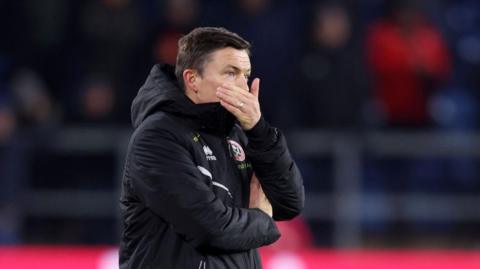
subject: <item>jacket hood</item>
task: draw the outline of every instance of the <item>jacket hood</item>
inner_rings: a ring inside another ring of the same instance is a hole
[[[235,122],[234,116],[222,107],[219,102],[212,103],[198,104],[193,103],[185,94],[178,84],[174,71],[174,67],[169,65],[161,64],[157,64],[152,69],[149,75],[133,101],[131,108],[131,119],[134,128],[137,128],[148,116],[157,111],[162,111],[189,119],[200,129],[206,129],[228,133],[233,126]]]

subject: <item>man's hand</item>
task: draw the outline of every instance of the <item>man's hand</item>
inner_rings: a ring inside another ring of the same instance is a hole
[[[259,88],[260,80],[259,78],[255,78],[251,85],[250,92],[246,89],[230,84],[223,84],[221,87],[217,88],[217,96],[220,100],[220,104],[237,118],[241,126],[245,130],[249,130],[253,128],[260,119],[261,115],[260,107],[258,98],[259,94]]]
[[[271,217],[273,216],[273,210],[271,205],[265,194],[262,189],[257,177],[253,173],[252,179],[250,185],[250,195],[249,208],[257,208],[261,210]]]

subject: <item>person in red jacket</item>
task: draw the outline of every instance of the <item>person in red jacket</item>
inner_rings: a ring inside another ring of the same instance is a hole
[[[372,25],[367,36],[367,57],[373,77],[374,96],[387,126],[394,127],[421,127],[428,126],[430,122],[428,110],[428,98],[439,83],[447,78],[451,67],[447,47],[438,30],[432,25],[428,23],[413,1],[395,1],[390,3],[389,14]]]

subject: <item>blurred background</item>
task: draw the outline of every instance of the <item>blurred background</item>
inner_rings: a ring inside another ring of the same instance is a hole
[[[92,249],[99,246],[117,246],[120,234],[118,196],[125,151],[132,128],[130,124],[130,104],[154,63],[175,63],[177,40],[196,26],[221,26],[237,33],[252,43],[253,76],[262,78],[261,95],[262,110],[267,120],[287,133],[290,147],[304,176],[307,197],[304,215],[292,222],[279,224],[284,235],[278,243],[262,251],[268,257],[280,251],[302,254],[302,250],[388,249],[416,249],[461,250],[472,254],[480,268],[480,212],[480,137],[478,120],[480,113],[480,2],[473,0],[425,0],[421,1],[375,0],[313,1],[274,0],[68,0],[0,0],[0,247],[0,257],[6,258],[8,250],[20,254],[29,246],[74,245]],[[317,268],[306,265],[290,264],[289,268]]]

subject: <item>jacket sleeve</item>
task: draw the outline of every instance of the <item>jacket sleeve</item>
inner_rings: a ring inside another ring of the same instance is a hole
[[[218,199],[208,185],[208,178],[199,171],[187,149],[181,144],[173,134],[165,130],[154,128],[145,128],[136,135],[130,147],[129,161],[131,170],[130,176],[134,190],[149,209],[172,226],[175,231],[193,244],[198,249],[206,252],[211,251],[235,252],[248,250],[272,243],[281,237],[272,218],[260,210],[230,207],[225,206],[222,201]]]
[[[255,172],[267,197],[272,205],[274,220],[288,220],[293,218],[299,214],[303,210],[305,197],[304,192],[303,180],[300,172],[290,154],[284,137],[278,129],[271,127],[262,117],[259,122],[250,130],[246,132],[248,143],[246,151]]]

